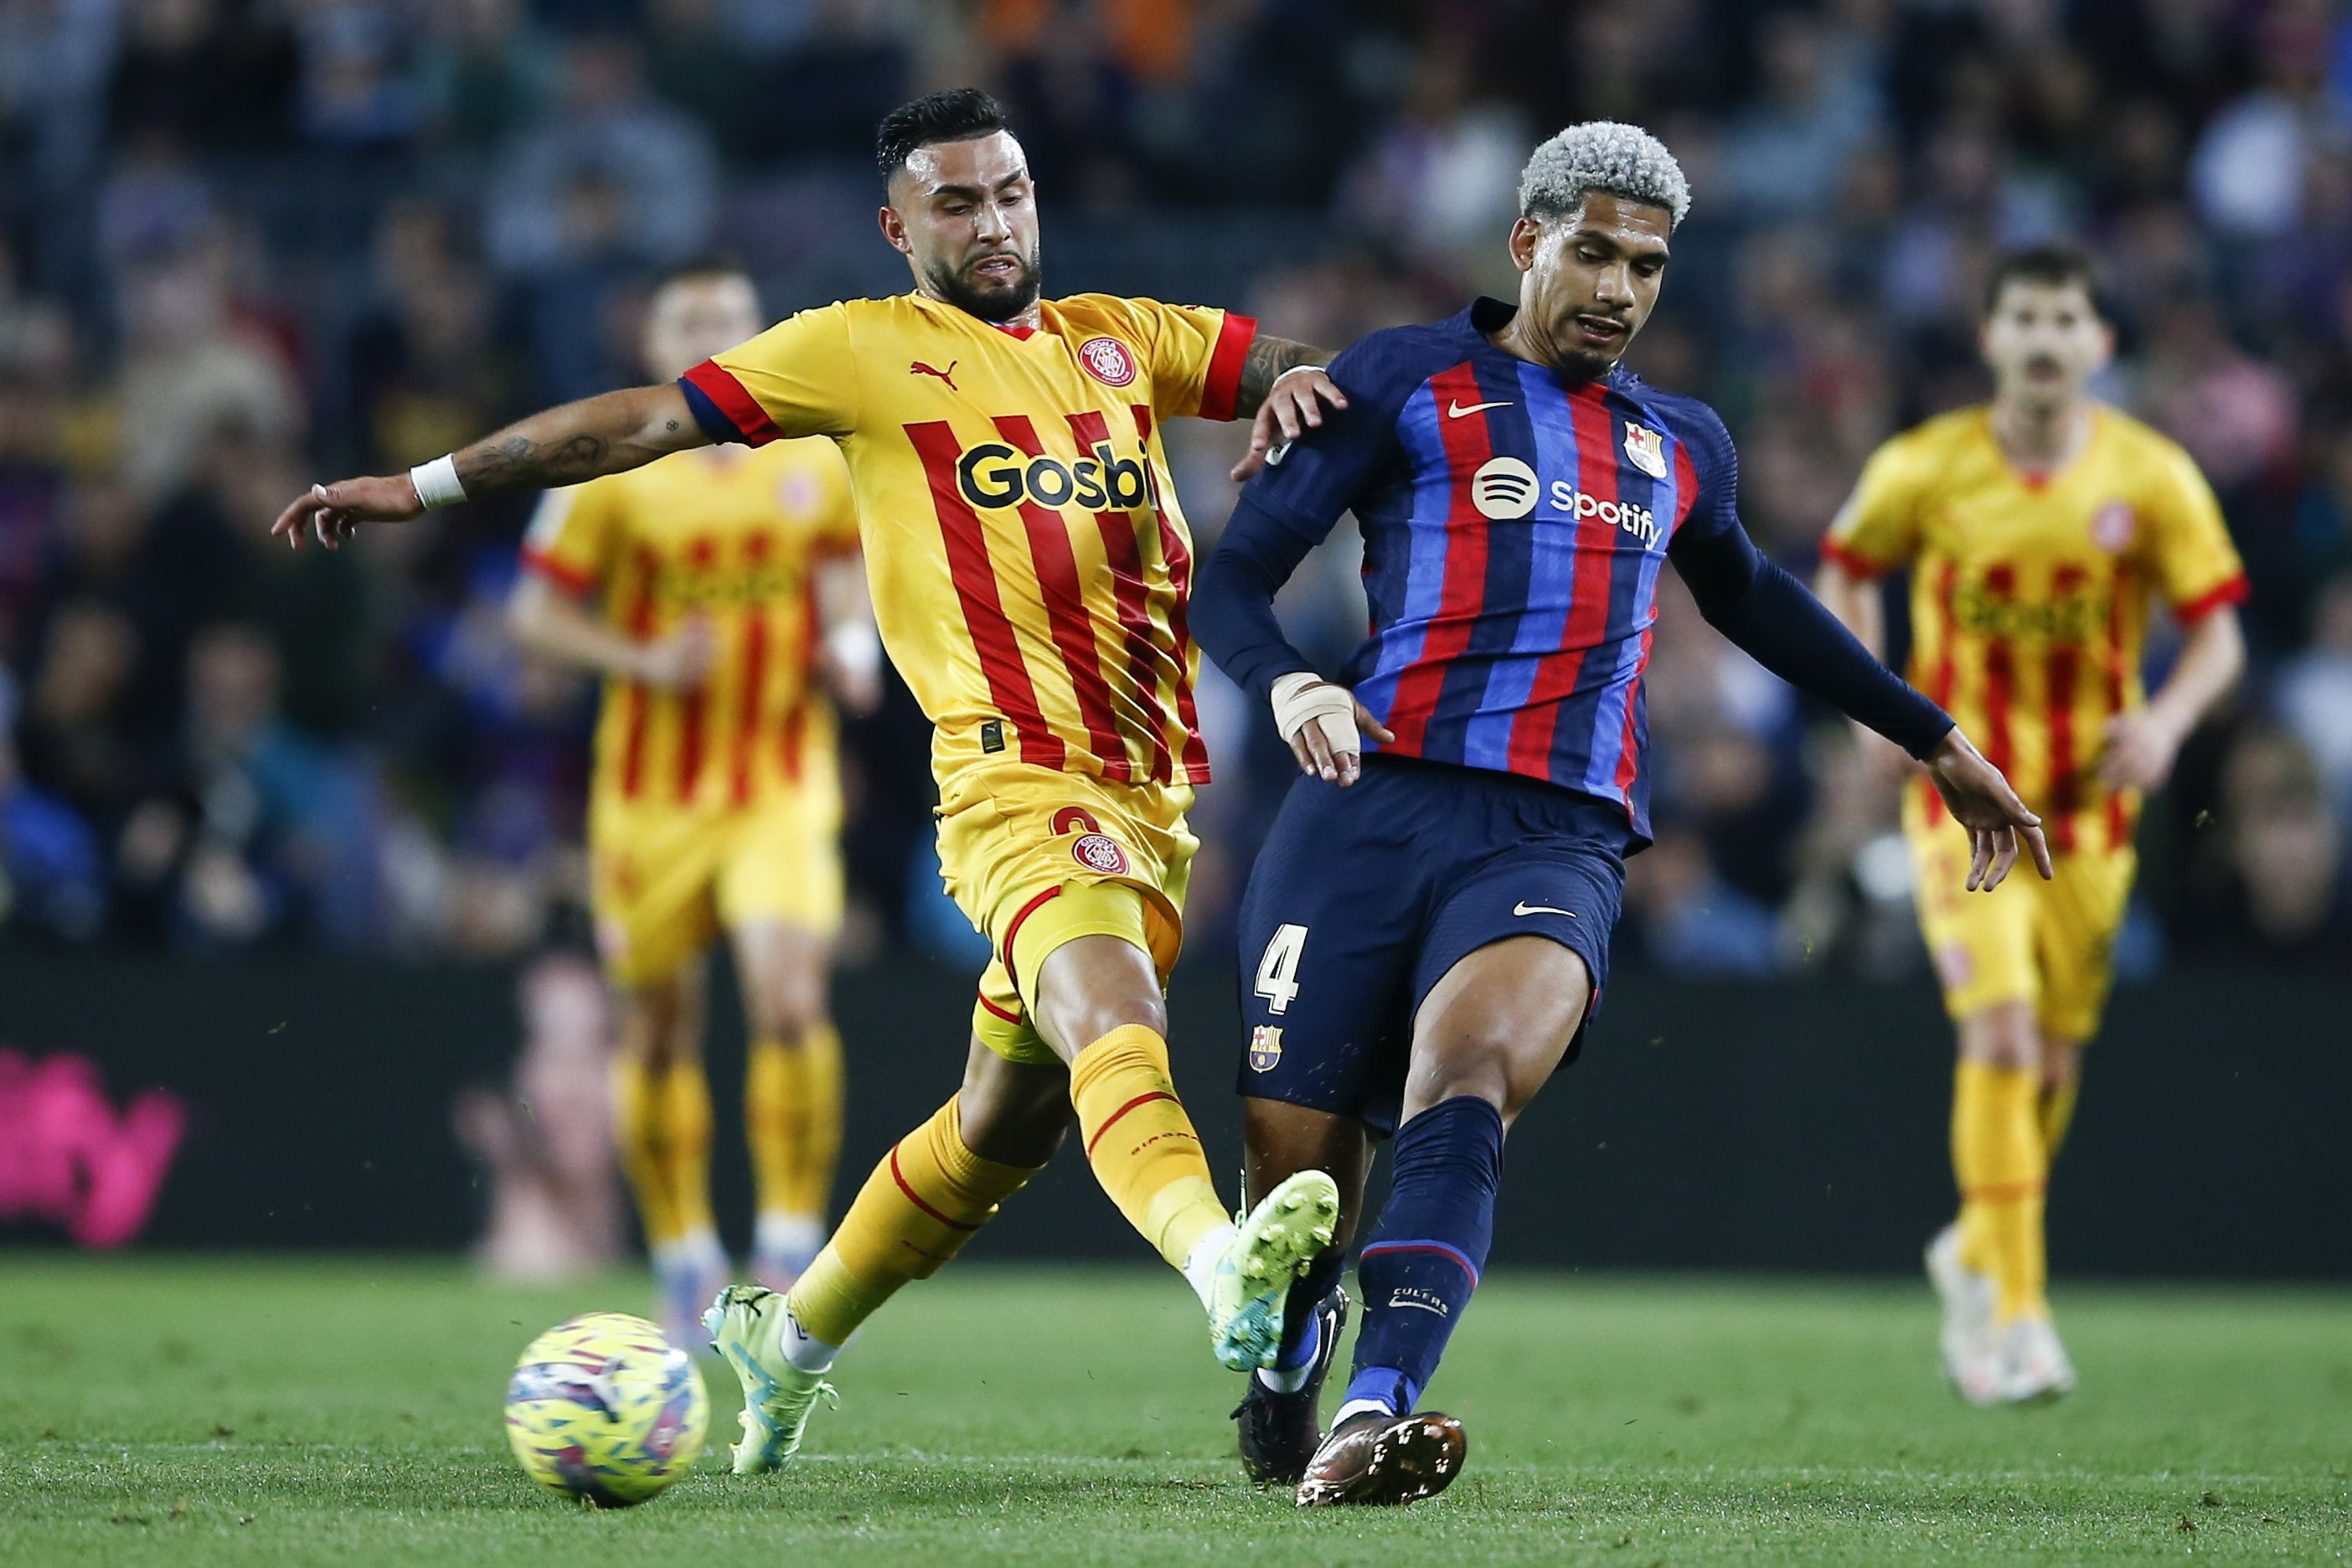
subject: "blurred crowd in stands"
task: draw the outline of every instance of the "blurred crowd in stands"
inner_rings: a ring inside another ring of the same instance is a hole
[[[534,406],[640,379],[629,351],[649,268],[717,245],[751,261],[774,312],[906,284],[872,227],[871,128],[903,96],[976,81],[1007,98],[1043,185],[1048,289],[1123,289],[1244,308],[1283,334],[1330,344],[1513,287],[1501,243],[1527,150],[1563,122],[1602,116],[1648,123],[1681,155],[1696,194],[1661,310],[1633,358],[1652,382],[1713,398],[1742,443],[1745,517],[1765,548],[1800,573],[1871,447],[1908,422],[1981,395],[1971,323],[1986,258],[2004,243],[2074,235],[2102,258],[2125,349],[2103,393],[2185,441],[2219,489],[2251,572],[2253,676],[2148,816],[2126,973],[2200,955],[2319,964],[2352,952],[2352,21],[2333,0],[1646,0],[1643,5],[1474,0],[0,0],[0,940],[219,953],[317,947],[499,958],[578,931],[589,688],[514,652],[499,624],[527,506],[469,505],[332,554],[263,549],[268,520],[309,479],[420,462]],[[1848,735],[1713,637],[1670,579],[1650,689],[1662,830],[1630,888],[1625,958],[1696,973],[1912,973],[1920,965],[1889,788],[1857,762]],[[853,955],[891,942],[958,952],[974,940],[935,889],[922,723],[903,695],[851,733]],[[1223,962],[1232,899],[1290,772],[1268,723],[1212,674],[1202,701],[1222,781],[1202,794],[1192,946]],[[1361,630],[1362,603],[1342,547],[1312,561],[1283,605],[1301,640],[1335,662]],[[1171,431],[1181,494],[1204,545],[1230,510],[1233,429]]]

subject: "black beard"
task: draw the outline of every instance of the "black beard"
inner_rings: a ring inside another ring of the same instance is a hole
[[[1574,381],[1588,382],[1599,381],[1608,375],[1622,359],[1622,355],[1606,357],[1580,350],[1562,350],[1558,353],[1552,367],[1564,377]]]
[[[931,288],[942,300],[982,321],[997,324],[1016,318],[1036,302],[1042,290],[1041,268],[1033,252],[1012,279],[982,288],[967,283],[961,273],[951,269],[935,269],[927,275]]]

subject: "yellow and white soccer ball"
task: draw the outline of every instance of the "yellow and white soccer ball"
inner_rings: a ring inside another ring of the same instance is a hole
[[[704,1444],[709,1415],[708,1396],[689,1353],[671,1344],[653,1322],[626,1313],[593,1312],[572,1318],[543,1333],[524,1351],[508,1384],[504,1417],[510,1445],[526,1472],[550,1490],[601,1507],[628,1507],[648,1500],[688,1472]]]

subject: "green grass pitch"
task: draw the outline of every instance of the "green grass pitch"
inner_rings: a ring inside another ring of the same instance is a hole
[[[1470,1465],[1447,1496],[1407,1510],[1302,1513],[1240,1479],[1226,1418],[1237,1384],[1213,1366],[1191,1299],[1166,1273],[961,1268],[909,1290],[870,1326],[840,1368],[841,1408],[817,1415],[805,1459],[782,1477],[740,1481],[722,1470],[736,1404],[731,1378],[706,1362],[715,1420],[702,1470],[640,1510],[597,1515],[536,1491],[510,1461],[497,1415],[505,1371],[535,1331],[579,1309],[644,1309],[642,1279],[543,1290],[476,1286],[451,1267],[411,1262],[62,1258],[22,1254],[0,1259],[0,1563],[14,1565],[428,1565],[959,1563],[2321,1563],[2352,1555],[2352,1293],[2070,1289],[2057,1301],[2084,1387],[2056,1408],[1979,1413],[1957,1405],[1933,1375],[1933,1313],[1925,1286],[1498,1275],[1478,1295],[1433,1395],[1469,1424]]]

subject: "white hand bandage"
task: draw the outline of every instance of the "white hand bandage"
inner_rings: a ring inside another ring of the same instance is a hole
[[[1271,687],[1271,699],[1278,731],[1286,742],[1295,739],[1310,721],[1318,726],[1332,752],[1361,753],[1362,744],[1354,717],[1354,704],[1351,692],[1307,671],[1279,677]]]
[[[446,455],[428,463],[412,468],[408,474],[422,506],[428,510],[465,501],[468,498],[456,471],[453,455]]]

